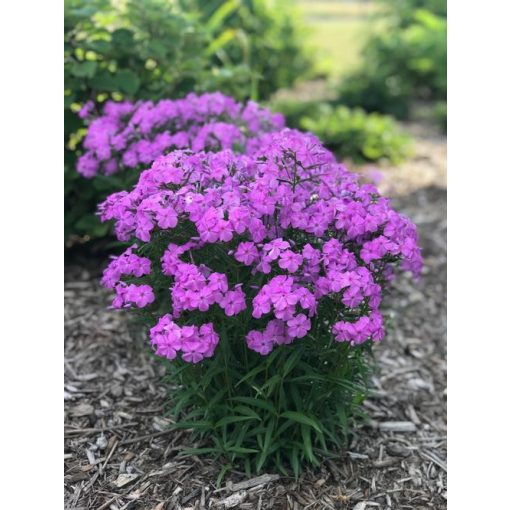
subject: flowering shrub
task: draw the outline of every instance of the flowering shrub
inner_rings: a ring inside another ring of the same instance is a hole
[[[248,140],[257,134],[281,129],[285,123],[282,115],[272,113],[253,102],[239,103],[219,92],[200,95],[190,94],[183,99],[158,101],[120,102],[107,101],[100,115],[92,102],[85,103],[79,114],[89,126],[82,145],[84,150],[77,162],[77,171],[90,182],[95,191],[91,194],[95,199],[94,207],[109,194],[132,187],[138,179],[139,172],[158,157],[172,150],[188,148],[195,151],[229,149],[243,152]],[[100,225],[95,216],[92,221],[86,213],[88,201],[83,199],[69,204],[75,214],[69,213],[69,222],[90,235],[104,235],[108,229],[108,225]],[[76,214],[80,218],[77,223]]]
[[[92,120],[83,144],[85,151],[78,161],[77,169],[84,177],[91,178],[100,173],[111,175],[123,169],[130,169],[151,163],[159,156],[171,150],[188,148],[194,151],[238,148],[241,152],[249,137],[253,137],[256,133],[279,130],[284,126],[284,118],[279,114],[272,114],[251,101],[243,105],[220,93],[205,94],[198,96],[192,93],[183,99],[175,100],[162,100],[156,103],[151,101],[127,102],[107,102],[102,115]],[[91,116],[93,109],[92,103],[86,103],[79,114],[85,118]]]
[[[393,280],[396,266],[419,276],[422,264],[415,225],[392,209],[389,200],[380,196],[372,185],[362,185],[312,135],[286,129],[246,141],[246,154],[237,154],[229,149],[213,152],[178,150],[157,158],[131,191],[116,192],[100,205],[101,220],[114,220],[117,239],[132,243],[128,249],[109,263],[101,283],[115,292],[112,307],[136,309],[150,327],[150,341],[156,355],[169,361],[172,380],[180,383],[174,410],[176,417],[188,413],[179,426],[193,428],[199,435],[213,438],[212,446],[197,450],[225,455],[232,462],[243,457],[247,471],[259,471],[268,461],[285,471],[288,462],[297,473],[302,461],[316,462],[317,454],[326,454],[332,445],[342,445],[349,419],[364,396],[365,351],[385,336],[380,307],[384,289]]]

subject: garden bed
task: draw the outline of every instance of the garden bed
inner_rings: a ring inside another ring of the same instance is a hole
[[[334,460],[325,462],[320,468],[306,471],[298,480],[276,476],[252,481],[237,473],[229,474],[217,490],[214,484],[220,465],[205,458],[178,458],[179,452],[189,444],[187,432],[168,430],[169,421],[163,417],[167,400],[164,387],[160,385],[161,365],[147,354],[147,342],[129,333],[127,319],[122,312],[106,310],[110,294],[99,287],[98,278],[100,268],[67,267],[65,274],[65,487],[66,509],[111,509],[236,508],[255,509],[272,508],[305,509],[342,508],[359,510],[373,508],[397,508],[401,509],[446,508],[446,193],[442,188],[428,187],[397,198],[394,205],[416,223],[420,232],[425,262],[424,276],[418,286],[406,278],[398,279],[388,303],[392,326],[389,335],[374,351],[380,370],[373,378],[375,393],[364,405],[373,421],[359,430],[349,449]]]

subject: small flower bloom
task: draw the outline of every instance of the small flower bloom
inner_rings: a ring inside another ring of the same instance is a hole
[[[268,354],[272,351],[273,347],[273,343],[271,338],[256,330],[252,330],[247,334],[246,339],[248,348],[264,356]]]
[[[230,316],[236,315],[241,311],[246,309],[245,297],[244,292],[239,288],[234,289],[236,290],[226,292],[223,298],[218,304],[224,309],[225,315]]]
[[[234,256],[236,260],[246,265],[252,265],[259,257],[258,251],[254,243],[250,242],[241,242],[238,246]]]
[[[281,253],[280,258],[278,264],[280,268],[285,269],[292,273],[296,272],[301,264],[303,259],[301,255],[293,252],[289,250]]]
[[[311,328],[311,323],[309,319],[303,314],[298,314],[297,316],[287,321],[288,335],[292,338],[303,338]]]

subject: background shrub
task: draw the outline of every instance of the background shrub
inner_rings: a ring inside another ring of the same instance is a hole
[[[193,10],[199,13],[201,22],[215,39],[214,47],[219,49],[213,53],[213,63],[221,67],[230,66],[243,66],[250,72],[251,82],[250,98],[255,99],[266,99],[278,89],[288,87],[299,79],[311,76],[313,63],[303,44],[303,31],[296,19],[291,16],[292,3],[286,0],[274,0],[270,2],[263,0],[179,0],[185,11]]]
[[[412,145],[410,136],[402,132],[391,117],[375,113],[368,114],[360,108],[350,108],[343,106],[334,107],[327,103],[312,101],[281,101],[272,105],[274,109],[283,113],[288,126],[310,131],[317,135],[321,141],[341,159],[350,159],[357,162],[388,160],[392,163],[399,163],[411,154]]]
[[[410,137],[399,130],[394,120],[390,117],[374,113],[368,114],[359,108],[351,109],[344,106],[333,108],[327,105],[316,111],[312,117],[304,117],[301,121],[301,128],[314,132],[328,148],[332,150],[342,158],[350,158],[356,162],[369,161],[377,161],[385,159],[393,163],[398,163],[405,159],[410,153]]]
[[[436,16],[446,19],[447,13],[447,1],[443,0],[380,0],[380,2],[386,9],[386,15],[388,16],[393,27],[400,27],[404,28],[414,23],[415,14],[416,10],[424,10],[428,11]]]
[[[428,100],[433,101],[446,100],[446,18],[441,16],[441,9],[434,9],[438,14],[424,8],[412,9],[410,5],[405,9],[400,10],[400,2],[389,2],[393,9],[390,13],[391,24],[388,29],[369,40],[363,52],[363,66],[343,81],[339,90],[339,102],[349,106],[359,106],[368,111],[376,111],[393,115],[399,118],[408,118],[412,101],[419,100]],[[428,8],[429,2],[411,2],[410,4],[424,4]]]

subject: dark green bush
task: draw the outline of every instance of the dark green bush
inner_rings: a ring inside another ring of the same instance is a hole
[[[359,108],[351,109],[345,106],[331,107],[328,103],[289,101],[272,104],[273,110],[283,113],[289,126],[310,131],[317,135],[325,145],[342,159],[351,159],[356,162],[387,160],[393,163],[399,163],[411,154],[411,138],[402,132],[391,117],[374,113],[368,114]]]
[[[104,180],[87,181],[75,172],[76,159],[86,127],[76,113],[88,99],[100,104],[108,99],[153,99],[181,97],[192,91],[200,92],[218,90],[239,99],[257,96],[265,97],[277,87],[290,85],[299,75],[306,61],[298,49],[295,29],[285,11],[268,9],[266,2],[219,0],[213,2],[150,0],[115,3],[108,0],[66,0],[64,26],[65,215],[65,239],[87,236],[97,237],[107,233],[108,227],[99,223],[94,215],[97,204],[115,189]]]
[[[414,10],[410,20],[405,21],[400,17],[386,31],[371,38],[364,50],[363,67],[351,75],[341,84],[339,92],[339,102],[349,106],[359,106],[368,111],[377,111],[394,115],[399,118],[408,118],[412,101],[417,100],[444,100],[446,96],[446,19],[424,9]]]

